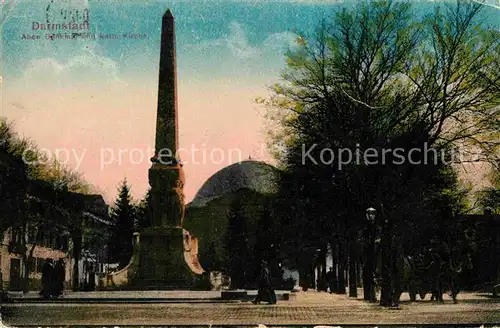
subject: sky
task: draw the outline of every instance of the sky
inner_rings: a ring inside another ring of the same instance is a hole
[[[340,6],[339,0],[277,0],[273,1],[243,0],[192,0],[186,1],[147,0],[2,0],[0,18],[1,38],[1,84],[0,115],[13,122],[18,133],[34,140],[38,146],[79,172],[102,192],[109,203],[116,197],[118,184],[126,177],[134,198],[141,198],[148,189],[148,172],[154,144],[158,77],[161,18],[168,7],[175,17],[177,42],[179,128],[181,154],[186,175],[185,196],[189,202],[204,182],[221,168],[250,157],[272,163],[271,157],[265,147],[266,135],[263,115],[265,110],[254,98],[268,95],[268,86],[280,81],[279,75],[285,64],[284,52],[295,43],[296,31],[311,33],[320,20],[330,18]],[[72,40],[47,38],[48,34],[59,32],[63,35],[71,32],[34,30],[35,25],[45,23],[48,15],[50,22],[63,23],[71,20],[71,14],[81,13],[86,9],[89,14],[89,33],[97,37]],[[100,35],[115,36],[115,39],[101,39]],[[134,33],[141,38],[122,37]]]

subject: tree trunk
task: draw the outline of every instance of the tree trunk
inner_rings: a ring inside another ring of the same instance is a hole
[[[337,230],[338,259],[338,285],[337,294],[346,294],[345,286],[346,288],[346,277],[345,277],[347,261],[346,236],[347,238],[346,231],[346,225],[343,220],[339,220],[339,224]]]
[[[78,291],[79,289],[79,262],[81,254],[82,242],[82,238],[81,231],[76,231],[78,232],[73,232],[73,257],[74,261],[73,270],[73,275],[72,279],[73,291]]]
[[[28,258],[25,253],[21,256],[24,268],[22,278],[22,287],[23,293],[27,293],[29,288],[29,271]]]
[[[21,236],[20,240],[22,240],[21,249],[22,254],[21,258],[23,263],[24,268],[22,278],[22,289],[24,293],[27,293],[29,288],[29,263],[28,263],[30,256],[32,256],[35,245],[32,246],[30,250],[29,254],[27,254],[27,233],[26,224],[23,224],[22,227],[21,232]]]
[[[496,246],[498,247],[495,247],[496,252],[499,256],[497,256],[495,261],[492,262],[495,263],[496,261],[496,265],[494,265],[495,270],[494,274],[493,281],[497,281],[493,288],[493,296],[496,297],[498,296],[498,292],[500,289],[500,240],[500,236],[497,235],[495,241],[496,239]],[[495,287],[498,286],[499,286],[499,287]]]
[[[338,288],[337,293],[340,294],[345,294],[346,292],[345,288],[346,286],[345,276],[346,268],[346,262],[345,245],[342,238],[339,241],[339,261],[338,284]]]
[[[358,288],[362,287],[362,272],[361,263],[359,259],[356,262],[356,283]]]
[[[338,276],[337,272],[338,268],[337,253],[337,247],[336,242],[334,238],[333,237],[330,244],[331,246],[332,262],[332,266],[333,270],[332,277],[331,285],[329,286],[331,294],[337,291],[338,287]]]
[[[299,276],[299,286],[301,286],[304,291],[306,291],[310,288],[314,288],[315,287],[311,284],[311,280],[314,280],[314,267],[313,263],[312,263],[305,258],[301,257],[299,261],[300,261]],[[312,268],[312,279],[311,276],[311,266]]]
[[[3,286],[3,276],[1,270],[0,271],[0,302],[4,302],[6,297],[5,298],[5,294]]]
[[[34,242],[34,243],[31,247],[28,254],[23,254],[24,267],[23,282],[23,293],[27,293],[29,289],[29,279],[30,269],[29,262],[33,257],[34,250],[36,246],[36,242]]]
[[[349,297],[357,297],[357,282],[356,261],[356,255],[354,238],[351,236],[349,243]]]
[[[20,228],[20,235],[18,240],[16,240],[17,246],[17,252],[20,253],[22,262],[24,267],[23,274],[20,273],[20,282],[21,286],[16,286],[16,288],[21,287],[24,293],[28,291],[27,262],[27,257],[26,226],[27,222],[26,215],[27,213],[26,208],[26,204],[23,197],[18,197],[16,200],[18,206],[19,212],[18,223],[17,227]],[[15,228],[13,225],[12,230],[13,234]],[[9,283],[10,286],[10,280]]]
[[[391,272],[392,280],[392,286],[393,291],[392,302],[393,305],[397,305],[399,303],[400,297],[403,291],[402,288],[402,282],[405,278],[404,265],[404,256],[399,239],[393,236],[392,241],[392,274]],[[408,291],[411,295],[412,291],[413,290],[409,289]]]
[[[374,283],[373,279],[375,271],[375,258],[374,231],[374,227],[373,223],[369,223],[368,227],[365,230],[365,246],[363,272],[363,282],[364,300],[371,301],[375,301],[376,299],[374,287]]]
[[[321,287],[321,291],[327,292],[328,290],[328,282],[326,276],[327,269],[326,266],[327,246],[323,246],[320,255],[320,269],[321,267],[320,275]]]
[[[392,306],[392,293],[393,295],[392,286],[392,256],[391,252],[392,248],[391,237],[391,225],[389,221],[385,222],[386,216],[383,217],[383,222],[381,244],[381,258],[382,262],[381,273],[381,294],[380,305],[388,307],[388,306]]]

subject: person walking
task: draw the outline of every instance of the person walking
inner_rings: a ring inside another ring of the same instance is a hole
[[[91,264],[89,274],[89,284],[88,286],[90,291],[94,291],[95,289],[95,282],[96,276],[94,268],[94,264]]]
[[[335,292],[336,287],[335,286],[335,274],[333,270],[333,267],[330,267],[328,272],[326,273],[326,277],[329,289],[330,294],[333,294],[331,293]]]
[[[271,280],[269,270],[267,266],[267,262],[262,260],[261,265],[261,270],[259,282],[259,286],[258,293],[256,299],[251,303],[255,304],[259,304],[263,301],[269,304],[276,304],[276,295],[274,290],[271,285]]]
[[[53,270],[52,259],[48,258],[44,261],[43,267],[42,265],[42,290],[40,291],[40,295],[42,295],[44,299],[49,299],[51,295],[52,284],[53,276]]]
[[[64,262],[63,258],[60,258],[57,262],[54,268],[55,283],[56,283],[55,287],[55,291],[53,296],[57,297],[62,295],[64,290],[64,286],[65,276],[66,275]]]

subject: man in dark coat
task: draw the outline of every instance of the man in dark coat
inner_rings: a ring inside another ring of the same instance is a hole
[[[40,293],[43,297],[45,299],[49,299],[51,295],[52,284],[53,278],[53,270],[52,259],[46,259],[42,267],[42,289]]]
[[[262,301],[267,302],[269,304],[276,304],[276,295],[274,290],[271,285],[271,281],[270,274],[266,261],[262,261],[261,266],[261,272],[259,282],[259,286],[257,298],[251,303],[258,304]]]
[[[64,288],[65,274],[66,274],[65,270],[64,261],[61,257],[61,259],[59,259],[54,268],[54,280],[55,284],[54,289],[55,289],[54,294],[54,296],[58,296],[62,295]]]
[[[330,294],[334,292],[335,292],[335,283],[336,285],[335,278],[335,274],[333,270],[333,267],[330,267],[329,271],[326,273],[326,277],[329,289]]]

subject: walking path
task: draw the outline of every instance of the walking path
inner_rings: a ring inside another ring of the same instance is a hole
[[[250,302],[205,302],[191,303],[179,302],[131,304],[90,303],[36,302],[27,303],[21,302],[2,305],[4,325],[10,326],[37,325],[41,326],[54,325],[101,325],[105,326],[138,325],[193,325],[202,326],[233,325],[255,327],[260,323],[268,326],[278,325],[355,325],[370,324],[374,325],[387,324],[464,324],[476,326],[483,324],[500,324],[500,300],[475,293],[460,293],[458,304],[453,304],[451,299],[445,298],[445,304],[437,304],[428,300],[410,303],[406,294],[399,310],[387,309],[372,303],[366,303],[359,297],[355,299],[346,296],[308,291],[293,294],[289,301],[278,301],[278,305],[254,305]],[[142,293],[168,296],[172,299],[215,295],[215,292],[135,292],[131,294]],[[130,292],[122,292],[131,296]]]
[[[180,302],[184,303],[215,302],[229,302],[221,299],[221,291],[106,291],[84,292],[78,292],[66,291],[63,295],[55,299],[45,300],[40,296],[38,292],[29,292],[25,294],[21,292],[9,292],[8,298],[11,303],[51,303],[55,302],[60,303],[119,303],[123,302],[132,303],[165,303]],[[253,300],[257,294],[257,290],[248,290],[246,300]],[[284,294],[289,294],[289,291],[276,291],[277,299],[282,299]]]

